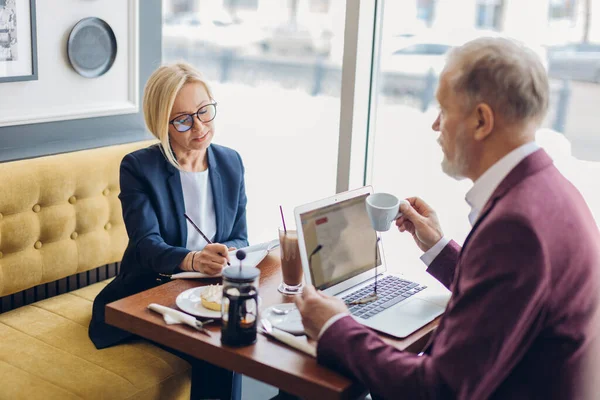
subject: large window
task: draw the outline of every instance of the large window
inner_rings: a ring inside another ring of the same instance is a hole
[[[596,110],[600,97],[600,0],[465,0],[461,2],[438,0],[163,0],[163,61],[187,60],[197,66],[213,83],[219,107],[216,142],[239,150],[247,166],[248,218],[251,242],[273,239],[279,220],[278,205],[282,205],[291,224],[294,206],[366,184],[372,184],[375,190],[394,193],[400,196],[422,196],[438,211],[446,233],[461,243],[470,229],[464,195],[471,185],[468,181],[456,182],[441,172],[442,154],[431,126],[438,112],[434,94],[449,49],[482,35],[503,36],[519,39],[537,52],[549,72],[552,93],[550,110],[537,140],[550,153],[559,169],[579,188],[598,220],[600,216],[600,191],[595,189],[600,175],[600,115]],[[420,252],[407,235],[401,235],[394,229],[384,235],[386,258],[395,265],[415,265]]]
[[[294,226],[293,209],[297,205],[334,194],[336,189],[341,81],[341,58],[343,47],[345,1],[339,0],[163,0],[163,62],[186,61],[196,66],[211,82],[218,105],[215,142],[236,149],[242,156],[246,169],[246,189],[248,197],[248,220],[250,242],[255,243],[276,238],[277,227],[280,223],[279,205],[283,206],[288,227]]]
[[[547,66],[551,81],[551,104],[550,111],[538,135],[538,141],[550,154],[559,168],[581,191],[596,217],[600,219],[600,195],[596,188],[600,173],[600,116],[596,110],[600,95],[600,20],[600,1],[593,0],[592,15],[582,8],[575,12],[573,1],[552,1],[549,8],[548,0],[470,0],[459,2],[433,1],[435,18],[430,26],[409,37],[398,38],[398,22],[388,16],[388,6],[393,2],[394,14],[399,15],[398,4],[392,1],[383,2],[380,50],[376,57],[377,70],[376,105],[371,116],[374,121],[370,132],[373,136],[368,181],[379,191],[387,191],[402,196],[421,196],[437,210],[446,233],[461,243],[470,229],[467,217],[469,209],[463,198],[472,184],[467,181],[457,182],[443,174],[440,167],[442,153],[436,141],[438,135],[430,128],[438,112],[434,94],[447,51],[452,47],[483,35],[505,36],[518,39],[535,50]],[[402,263],[416,259],[420,252],[409,237],[394,230],[384,236],[387,258]],[[568,17],[570,22],[562,27],[560,38],[555,33],[557,15]],[[409,25],[417,23],[423,16],[418,12],[413,15],[414,22],[403,20]],[[579,6],[584,7],[586,1],[579,1]],[[412,8],[405,6],[407,14]]]

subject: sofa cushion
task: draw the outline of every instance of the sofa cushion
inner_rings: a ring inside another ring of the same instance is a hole
[[[97,350],[88,337],[88,328],[91,317],[92,301],[108,281],[104,281],[81,289],[25,306],[0,315],[0,373],[3,382],[0,391],[0,399],[186,399],[190,397],[190,364],[145,340],[139,339],[103,350]]]
[[[0,257],[0,297],[14,293],[121,260],[128,241],[119,200],[119,169],[122,158],[132,151],[146,147],[157,141],[151,140],[12,162],[0,163]]]

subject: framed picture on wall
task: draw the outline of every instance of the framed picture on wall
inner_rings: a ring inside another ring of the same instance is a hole
[[[0,0],[0,82],[9,82],[33,80],[37,80],[37,49],[35,0]]]

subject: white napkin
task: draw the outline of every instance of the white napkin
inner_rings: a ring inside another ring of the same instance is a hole
[[[177,310],[164,306],[155,303],[151,303],[147,308],[151,310],[159,313],[163,315],[163,319],[168,325],[181,323],[186,324],[194,328],[197,328],[196,322],[196,318],[192,316]]]
[[[283,331],[276,328],[272,328],[271,333],[267,334],[274,338],[290,346],[311,356],[316,358],[316,348],[307,342],[307,336],[302,336],[298,337],[291,334]]]
[[[229,252],[229,258],[232,266],[239,266],[239,261],[236,257],[237,250],[244,250],[246,253],[246,257],[242,262],[242,266],[247,267],[256,267],[268,254],[271,250],[279,246],[279,239],[274,239],[274,240],[250,246]],[[183,272],[171,275],[171,279],[187,279],[210,278],[220,277],[221,274],[210,275],[199,272]]]

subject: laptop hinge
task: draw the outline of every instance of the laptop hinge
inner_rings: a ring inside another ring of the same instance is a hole
[[[371,283],[375,281],[375,274],[374,276],[362,282],[356,284],[336,294],[336,296],[349,291],[354,291],[357,287],[362,286],[367,286]],[[386,273],[382,272],[377,274],[378,279],[382,279],[380,278]]]

